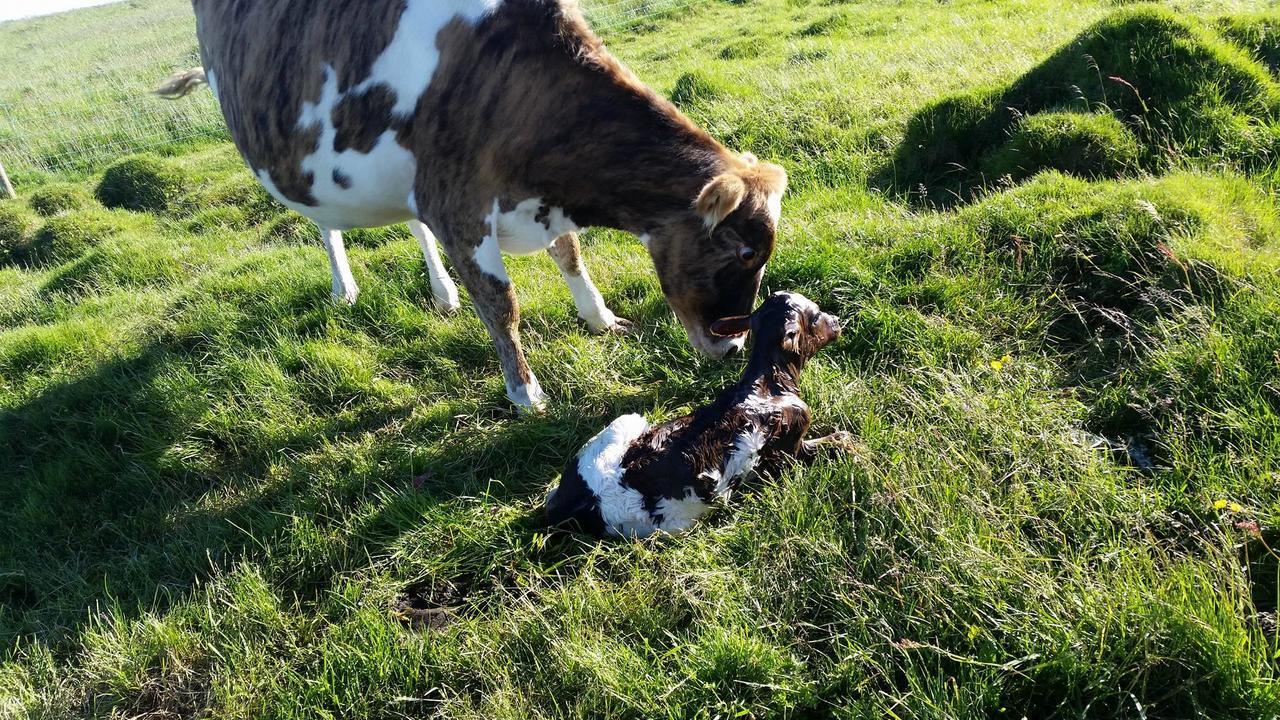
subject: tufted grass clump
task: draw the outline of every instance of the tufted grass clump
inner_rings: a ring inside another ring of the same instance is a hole
[[[983,158],[997,150],[1020,123],[1041,122],[1040,132],[1058,125],[1058,142],[1065,140],[1062,116],[1045,122],[1026,119],[1042,113],[1110,114],[1132,132],[1140,145],[1139,162],[1143,169],[1158,169],[1182,161],[1222,163],[1241,168],[1257,168],[1273,161],[1280,147],[1280,86],[1260,62],[1200,22],[1151,5],[1113,11],[1008,86],[959,93],[924,107],[910,121],[893,163],[884,169],[882,181],[908,192],[923,187],[930,198],[956,197],[966,199],[992,180],[981,172]],[[1104,144],[1122,139],[1115,127],[1103,128],[1101,120],[1093,120],[1086,133],[1101,133]],[[1131,145],[1125,139],[1116,160],[1130,163]],[[1010,170],[1008,156],[996,163],[997,170]]]
[[[67,212],[86,209],[96,204],[94,197],[81,186],[76,184],[54,183],[40,187],[33,191],[28,199],[28,204],[39,215],[46,218]]]
[[[140,154],[118,161],[105,170],[96,189],[97,198],[106,208],[156,212],[163,211],[179,198],[186,186],[185,174],[177,164],[152,155]]]
[[[721,96],[723,92],[722,88],[710,78],[700,72],[688,72],[681,75],[676,81],[670,93],[671,100],[678,106],[686,108]]]
[[[1249,52],[1253,57],[1266,66],[1274,73],[1280,73],[1280,13],[1272,12],[1245,13],[1223,16],[1217,20],[1216,27],[1225,38]]]
[[[25,208],[15,201],[0,201],[0,262],[8,261],[14,253],[24,246],[36,225],[36,218]]]
[[[1008,177],[1016,181],[1022,180],[1050,168],[1085,178],[1119,177],[1140,168],[1142,150],[1136,137],[1123,123],[1110,114],[1055,113],[1047,112],[1027,117],[1015,127],[1008,142],[985,158],[980,166],[984,175],[994,178]]]
[[[107,239],[129,231],[154,229],[155,221],[151,216],[132,214],[124,211],[99,209],[65,213],[48,219],[33,235],[20,254],[25,262],[36,265],[60,264],[74,259]]]

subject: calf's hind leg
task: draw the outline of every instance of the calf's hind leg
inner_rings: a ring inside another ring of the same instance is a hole
[[[626,332],[630,325],[629,321],[617,317],[607,308],[600,293],[592,281],[582,260],[579,240],[576,233],[566,233],[556,238],[547,251],[556,263],[571,293],[580,318],[584,321],[592,333],[597,334],[608,332]]]

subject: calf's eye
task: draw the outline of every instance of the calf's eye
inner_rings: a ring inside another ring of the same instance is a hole
[[[755,259],[756,255],[756,251],[753,248],[743,245],[738,248],[737,255],[741,262],[748,263]]]

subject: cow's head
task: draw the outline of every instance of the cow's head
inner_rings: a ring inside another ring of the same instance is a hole
[[[712,357],[721,358],[742,348],[746,336],[728,338],[713,336],[709,326],[720,318],[750,314],[759,289],[766,263],[773,253],[787,179],[784,169],[776,165],[759,161],[751,154],[730,157],[724,170],[704,186],[687,213],[654,233],[648,244],[666,299],[687,331],[692,346]]]

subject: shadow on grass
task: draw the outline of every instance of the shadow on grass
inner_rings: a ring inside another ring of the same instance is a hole
[[[0,414],[0,447],[10,460],[0,471],[0,519],[7,531],[0,547],[0,643],[9,650],[23,638],[44,641],[62,655],[76,651],[76,639],[94,614],[113,604],[126,619],[166,609],[204,581],[246,560],[258,564],[283,593],[307,602],[344,575],[401,552],[394,547],[405,534],[441,518],[463,518],[476,511],[475,497],[531,508],[571,454],[602,420],[562,409],[537,418],[516,417],[506,408],[468,408],[463,416],[414,417],[414,403],[333,412],[237,447],[236,424],[211,429],[208,416],[218,391],[201,374],[200,344],[184,347],[181,341],[174,347],[154,344],[75,379],[50,385]],[[559,566],[586,546],[561,540],[534,548],[533,536],[544,528],[532,510],[501,526],[523,561]],[[484,545],[424,548],[423,558],[458,552],[474,574],[501,578],[500,565],[511,560],[510,552],[487,557]],[[407,582],[430,570],[416,556],[387,562]]]

